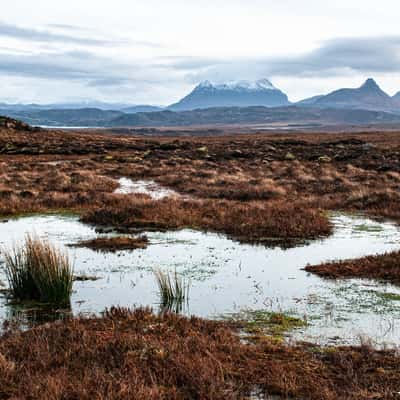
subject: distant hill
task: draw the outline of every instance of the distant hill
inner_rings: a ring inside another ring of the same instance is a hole
[[[400,110],[400,92],[397,92],[392,98],[395,103],[399,108]]]
[[[110,122],[109,126],[117,127],[140,126],[181,126],[200,125],[223,124],[261,124],[284,123],[292,124],[303,123],[334,124],[353,124],[357,125],[377,123],[385,123],[400,122],[400,115],[377,111],[337,109],[325,109],[306,107],[290,106],[273,108],[260,106],[254,106],[250,107],[222,107],[175,112],[168,110],[159,112],[128,114],[120,116]]]
[[[33,126],[76,126],[104,126],[108,124],[116,118],[125,114],[119,111],[109,110],[104,110],[93,108],[87,108],[85,109],[57,109],[33,111],[12,111],[0,109],[0,115],[6,115],[13,118],[19,119]]]
[[[98,109],[106,111],[109,110],[131,112],[135,112],[158,111],[163,109],[160,107],[149,105],[140,105],[121,103],[110,103],[92,100],[87,100],[87,101],[63,103],[37,104],[32,103],[30,104],[18,104],[0,103],[0,110],[17,111],[30,112],[34,111],[57,110],[93,109]]]
[[[116,108],[105,109],[106,103],[88,101],[66,109],[66,104],[58,103],[55,108],[43,109],[43,105],[0,104],[0,114],[21,120],[33,126],[120,127],[180,126],[222,124],[259,124],[286,123],[291,124],[314,123],[318,125],[329,124],[365,124],[398,123],[400,119],[400,92],[391,97],[381,89],[373,79],[367,79],[363,85],[358,88],[337,90],[325,95],[320,95],[305,99],[292,105],[285,94],[274,86],[270,81],[264,79],[256,81],[234,81],[218,84],[205,81],[198,85],[192,92],[177,103],[166,108],[149,105],[133,105],[129,106],[118,103],[113,104]],[[99,107],[81,107],[81,104],[92,104],[99,104]]]
[[[306,106],[315,104],[318,100],[324,97],[324,95],[317,95],[312,97],[296,102],[298,103],[294,103],[298,106]]]
[[[120,110],[126,113],[130,113],[147,112],[151,112],[162,111],[163,109],[163,107],[147,105],[137,105],[135,106],[125,107]]]
[[[392,112],[400,112],[400,109],[396,101],[381,89],[372,78],[366,80],[364,84],[358,88],[348,89],[340,89],[323,96],[316,96],[302,101],[296,104],[299,105],[326,108],[357,109]]]
[[[386,123],[400,123],[400,114],[396,114],[379,111],[348,109],[289,106],[281,107],[274,107],[253,106],[249,107],[220,107],[176,112],[169,110],[150,112],[126,113],[119,111],[94,109],[56,110],[44,110],[28,112],[11,112],[0,109],[0,115],[4,115],[21,120],[33,126],[51,126],[58,127],[62,126],[77,127],[146,127],[203,125],[222,124],[226,125],[237,124],[247,125],[256,124],[268,124],[281,123],[293,125],[300,124],[314,124],[318,125],[339,124],[351,124],[358,125]]]
[[[275,107],[289,105],[288,97],[280,90],[273,86],[271,82],[266,79],[255,81],[232,81],[220,84],[215,84],[208,81],[204,81],[194,88],[194,90],[178,102],[168,107],[169,110],[176,111],[190,110],[214,107],[233,107],[262,106]]]

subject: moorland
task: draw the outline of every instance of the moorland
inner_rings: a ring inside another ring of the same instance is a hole
[[[276,241],[285,246],[330,235],[334,229],[328,217],[331,210],[365,214],[374,219],[400,222],[400,132],[335,132],[255,133],[251,135],[234,135],[227,131],[224,135],[203,137],[184,135],[156,137],[109,134],[105,131],[61,131],[36,128],[4,117],[0,122],[0,213],[3,220],[33,213],[76,213],[84,223],[116,228],[120,232],[168,231],[189,228],[224,234],[238,241],[266,245]],[[400,373],[400,359],[396,349],[377,349],[365,343],[359,346],[322,347],[304,343],[289,344],[274,337],[263,336],[254,341],[244,341],[239,333],[242,327],[232,322],[212,321],[167,313],[158,315],[143,309],[132,311],[113,308],[101,316],[71,318],[22,331],[9,327],[0,338],[0,399],[22,398],[27,399],[124,399],[128,398],[149,399],[210,399],[249,398],[253,395],[276,395],[280,398],[333,399],[397,399]],[[334,272],[325,273],[322,265],[309,270],[333,280],[349,277],[384,279],[398,284],[398,252],[373,258],[335,264]],[[121,176],[136,180],[151,180],[179,195],[156,200],[145,194],[128,196],[115,193]]]

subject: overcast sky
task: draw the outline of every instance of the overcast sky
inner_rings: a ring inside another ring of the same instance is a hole
[[[352,87],[360,85],[366,78],[372,76],[390,95],[400,90],[400,2],[396,0],[337,0],[330,2],[311,0],[103,0],[14,0],[4,2],[0,18],[0,101],[40,103],[89,99],[117,102],[163,104],[175,102],[202,80],[258,79],[267,78],[289,95],[290,100],[296,100],[317,94],[323,94],[340,87]]]

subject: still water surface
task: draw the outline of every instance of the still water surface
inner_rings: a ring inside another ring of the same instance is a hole
[[[285,250],[278,247],[274,248],[242,244],[217,234],[188,230],[161,233],[155,232],[146,233],[151,243],[147,249],[112,253],[103,253],[84,248],[71,248],[66,245],[100,236],[94,227],[81,223],[77,217],[55,215],[29,216],[0,223],[0,246],[9,247],[22,241],[26,233],[35,233],[51,241],[68,252],[74,264],[75,274],[93,275],[101,278],[95,281],[74,282],[74,292],[72,298],[72,313],[98,313],[113,305],[126,306],[137,306],[148,305],[157,309],[159,300],[153,269],[157,268],[182,273],[191,280],[190,297],[184,313],[213,318],[247,309],[288,312],[308,320],[308,326],[292,333],[292,338],[322,343],[359,343],[360,337],[367,336],[378,344],[400,345],[400,301],[385,299],[383,293],[400,294],[398,287],[367,280],[326,281],[301,269],[308,264],[315,264],[330,260],[353,258],[400,249],[400,229],[393,224],[372,221],[362,217],[335,214],[331,217],[335,227],[334,234],[328,238]],[[0,322],[30,314],[22,312],[8,303],[6,296],[0,297]],[[5,283],[4,271],[0,271],[0,279]]]

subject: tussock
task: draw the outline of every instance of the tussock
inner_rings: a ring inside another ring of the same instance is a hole
[[[24,245],[20,247],[15,247],[13,250],[4,252],[6,274],[12,296],[17,300],[34,300],[49,303],[68,305],[71,296],[73,275],[71,264],[67,255],[63,253],[48,242],[40,240],[38,237],[27,235]]]

